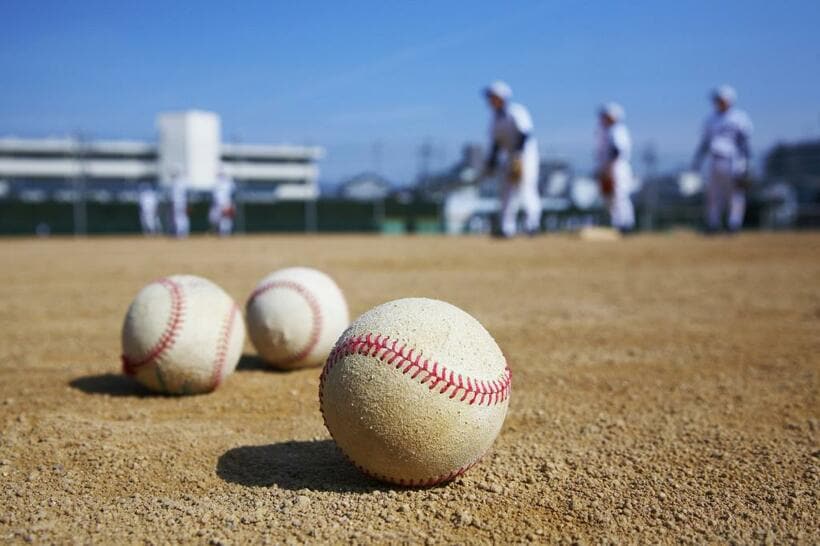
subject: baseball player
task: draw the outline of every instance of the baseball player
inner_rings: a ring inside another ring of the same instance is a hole
[[[693,169],[697,171],[701,169],[704,159],[708,157],[706,192],[706,222],[707,232],[713,233],[722,230],[723,217],[728,208],[727,228],[733,233],[742,227],[746,203],[745,186],[748,179],[750,153],[749,140],[752,129],[752,124],[747,114],[734,106],[736,99],[736,91],[728,85],[722,85],[713,91],[711,97],[716,111],[706,120],[701,141],[693,161]]]
[[[523,207],[525,214],[525,229],[530,234],[534,234],[539,230],[542,206],[537,186],[539,170],[539,157],[536,139],[533,135],[533,125],[529,112],[522,105],[510,102],[512,90],[505,82],[497,81],[484,88],[484,92],[492,112],[490,132],[490,152],[485,165],[484,176],[489,176],[495,173],[503,156],[503,176],[501,196],[501,234],[505,237],[513,237],[517,232],[517,212]]]
[[[175,169],[172,173],[170,196],[172,223],[174,234],[177,238],[184,238],[188,236],[190,227],[188,214],[187,193],[187,183],[179,170]]]
[[[144,235],[156,235],[160,229],[160,223],[158,213],[158,209],[159,201],[157,193],[151,184],[146,182],[140,185],[138,197],[141,228]]]
[[[631,147],[631,140],[629,132],[623,121],[625,117],[624,109],[618,103],[610,102],[600,107],[599,114],[600,127],[598,133],[597,159],[600,190],[609,211],[612,226],[623,233],[633,231],[635,224],[635,215],[630,195],[633,179],[633,175],[630,163]]]
[[[233,202],[233,196],[235,189],[235,184],[233,180],[225,171],[224,167],[220,167],[217,179],[212,191],[212,204],[209,213],[209,220],[213,230],[221,236],[226,236],[231,234],[233,226],[233,220],[235,212],[235,208]]]

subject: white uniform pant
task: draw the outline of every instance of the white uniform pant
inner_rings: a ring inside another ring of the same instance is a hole
[[[632,173],[631,166],[626,161],[616,161],[613,167],[613,173],[614,181],[613,194],[604,198],[610,215],[611,223],[612,227],[621,230],[632,230],[635,225],[635,216],[633,204],[630,198],[630,191],[632,187]]]
[[[224,212],[226,208],[230,208],[230,204],[223,206],[213,206],[209,213],[209,220],[214,229],[222,236],[226,236],[231,234],[233,227],[233,218]]]
[[[189,218],[186,209],[173,209],[173,219],[174,235],[179,238],[183,238],[188,236],[190,227]]]
[[[722,228],[724,214],[728,211],[727,227],[732,231],[741,229],[745,213],[746,201],[745,191],[737,187],[735,170],[731,159],[726,158],[712,157],[706,189],[706,219],[707,227],[711,230],[718,230]]]
[[[144,209],[140,211],[140,220],[143,233],[153,235],[159,232],[159,219],[156,212],[156,209]]]
[[[529,232],[535,232],[539,230],[542,210],[542,204],[538,191],[539,161],[537,149],[532,146],[528,145],[522,157],[522,175],[519,183],[513,183],[505,178],[502,189],[501,216],[501,230],[503,235],[509,237],[515,235],[517,231],[517,217],[519,210],[523,209],[525,213],[525,229]]]

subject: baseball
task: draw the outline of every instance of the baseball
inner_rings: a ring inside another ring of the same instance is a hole
[[[375,307],[357,319],[339,338],[327,361],[320,379],[320,405],[326,426],[343,453],[364,473],[383,481],[406,486],[429,486],[456,478],[477,463],[497,437],[507,412],[511,385],[511,375],[502,352],[492,337],[476,319],[453,305],[433,299],[411,298],[392,301]]]
[[[335,341],[349,323],[348,307],[342,291],[329,276],[318,270],[302,267],[294,267],[279,270],[262,279],[248,299],[246,310],[249,335],[261,358],[273,367],[291,369],[321,365],[326,359]]]
[[[577,231],[577,237],[584,241],[607,242],[620,240],[622,237],[619,231],[613,228],[593,226],[587,226]]]
[[[175,275],[152,282],[140,291],[128,309],[122,329],[122,353],[123,371],[153,391],[172,394],[193,394],[213,391],[234,370],[240,358],[244,342],[245,329],[239,308],[228,294],[210,280],[190,275]]]

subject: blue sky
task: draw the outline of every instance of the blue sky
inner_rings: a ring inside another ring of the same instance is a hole
[[[653,141],[666,168],[689,159],[708,108],[707,89],[719,83],[732,82],[755,125],[754,148],[759,158],[774,141],[820,136],[820,5],[819,1],[545,2],[132,2],[37,2],[4,0],[0,5],[0,135],[49,136],[82,131],[96,138],[154,138],[154,116],[158,111],[191,108],[214,110],[222,116],[224,140],[319,144],[327,149],[322,178],[331,182],[375,166],[374,148],[379,143],[382,171],[399,182],[411,179],[418,167],[417,149],[426,138],[434,145],[433,167],[455,162],[465,141],[484,142],[489,114],[478,90],[491,79],[506,79],[514,89],[515,98],[531,110],[543,155],[568,158],[582,169],[590,167],[596,105],[612,98],[624,104],[638,150]]]

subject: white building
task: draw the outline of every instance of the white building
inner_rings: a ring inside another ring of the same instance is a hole
[[[132,189],[136,183],[148,181],[167,185],[174,171],[181,172],[193,190],[209,190],[215,182],[220,165],[252,195],[267,199],[311,200],[319,196],[317,162],[324,154],[320,147],[255,144],[231,144],[222,142],[220,118],[215,113],[200,111],[161,113],[157,118],[157,142],[123,141],[85,141],[78,139],[36,139],[0,138],[0,183],[5,187],[17,183],[47,189],[51,186],[65,188],[66,184],[82,178],[88,188],[103,185],[109,190]]]
[[[360,201],[368,201],[385,200],[390,194],[392,189],[390,183],[383,177],[376,173],[370,172],[366,172],[357,175],[346,181],[338,188],[338,196],[345,199]]]

